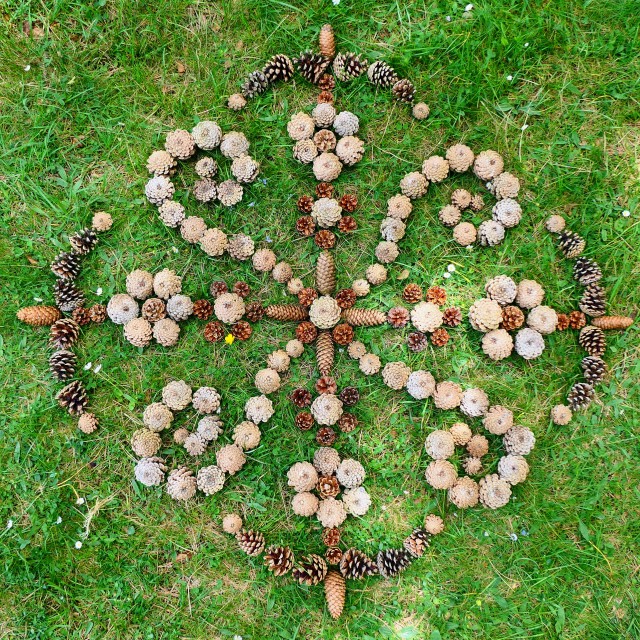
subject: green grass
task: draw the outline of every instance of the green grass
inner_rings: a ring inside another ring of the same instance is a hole
[[[499,273],[541,280],[551,306],[575,309],[580,292],[542,223],[549,213],[560,212],[588,241],[587,253],[603,266],[611,311],[632,314],[638,307],[640,128],[637,6],[632,2],[479,2],[469,18],[462,18],[464,3],[310,2],[165,2],[32,3],[7,0],[0,8],[0,269],[3,303],[0,313],[0,435],[0,548],[5,586],[0,597],[0,637],[13,638],[363,638],[594,638],[640,638],[638,544],[640,394],[637,328],[609,337],[609,373],[590,409],[563,428],[551,426],[548,415],[579,374],[580,350],[574,333],[552,335],[542,358],[528,364],[515,356],[495,365],[481,355],[479,334],[463,324],[446,348],[409,356],[401,334],[372,328],[359,334],[385,361],[401,359],[467,385],[479,384],[537,433],[531,475],[504,510],[458,512],[424,483],[424,435],[456,418],[386,389],[379,378],[364,379],[344,353],[337,358],[340,383],[355,379],[363,397],[356,410],[363,426],[339,441],[340,449],[364,462],[374,505],[365,518],[345,524],[345,542],[372,552],[399,542],[430,511],[445,515],[448,526],[427,555],[398,579],[350,584],[345,614],[337,623],[328,618],[321,588],[307,589],[271,576],[257,561],[244,557],[220,528],[221,514],[239,509],[248,524],[300,551],[321,551],[319,526],[291,515],[285,471],[294,461],[312,457],[313,435],[296,432],[287,392],[315,374],[310,354],[295,364],[275,402],[277,411],[245,469],[216,497],[178,506],[163,492],[133,485],[129,436],[170,376],[218,387],[224,395],[224,419],[229,428],[241,418],[244,401],[253,393],[251,378],[271,349],[284,344],[281,326],[263,321],[250,342],[210,346],[201,337],[201,324],[189,320],[176,349],[134,349],[112,323],[86,329],[78,351],[82,362],[102,363],[101,372],[81,371],[103,426],[85,437],[55,403],[56,386],[47,373],[47,332],[19,325],[14,312],[36,298],[51,299],[54,279],[47,266],[67,238],[101,208],[112,213],[116,223],[87,261],[79,283],[99,302],[124,289],[125,275],[134,268],[172,268],[184,275],[185,291],[195,298],[205,295],[210,280],[247,278],[259,300],[281,301],[281,287],[225,259],[212,261],[162,225],[143,197],[146,158],[172,127],[190,128],[205,116],[246,132],[267,182],[248,187],[243,204],[226,213],[217,208],[204,213],[207,221],[272,243],[310,285],[315,249],[293,233],[296,197],[314,188],[310,170],[293,162],[285,124],[293,111],[311,109],[316,92],[300,79],[265,94],[237,115],[223,107],[243,76],[274,54],[313,47],[321,23],[333,22],[340,47],[387,60],[412,79],[433,113],[426,122],[416,122],[384,92],[373,91],[364,78],[336,90],[337,106],[359,114],[367,147],[365,159],[338,179],[339,190],[355,189],[362,203],[356,236],[339,242],[340,285],[345,286],[371,262],[385,205],[403,174],[455,141],[498,150],[523,184],[524,219],[500,247],[469,252],[456,246],[435,217],[453,187],[478,184],[469,179],[450,179],[418,203],[390,279],[367,301],[387,308],[399,302],[401,270],[425,286],[445,283],[452,303],[468,308],[488,278]],[[441,278],[449,262],[458,267],[450,281]],[[73,545],[89,530],[80,551]]]

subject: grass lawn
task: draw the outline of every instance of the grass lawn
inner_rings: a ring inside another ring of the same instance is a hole
[[[0,7],[0,372],[0,554],[5,586],[0,595],[0,638],[283,638],[630,639],[640,637],[638,543],[640,391],[637,328],[608,336],[609,373],[590,408],[565,427],[552,426],[548,413],[579,376],[582,352],[575,331],[550,335],[542,358],[528,362],[516,356],[495,364],[482,354],[479,335],[465,320],[446,347],[411,355],[405,344],[406,330],[364,329],[358,335],[384,361],[401,360],[467,386],[479,385],[537,434],[530,475],[504,509],[458,511],[424,481],[424,435],[461,417],[387,389],[378,376],[365,378],[344,352],[337,355],[339,384],[356,383],[363,396],[355,411],[362,424],[354,433],[340,435],[339,450],[364,462],[373,505],[366,517],[345,522],[344,543],[372,553],[399,543],[430,511],[444,516],[447,526],[426,555],[397,579],[350,583],[343,617],[333,622],[326,611],[322,587],[308,588],[272,576],[257,559],[248,559],[221,529],[221,515],[236,509],[271,542],[289,543],[296,552],[322,552],[319,523],[292,515],[285,471],[296,461],[312,459],[314,435],[297,431],[288,392],[316,376],[312,351],[295,363],[274,400],[276,410],[247,466],[216,496],[182,505],[132,480],[135,458],[128,441],[144,410],[171,377],[221,390],[227,442],[267,354],[290,338],[293,330],[263,319],[249,342],[208,344],[196,319],[185,322],[177,347],[136,349],[111,322],[86,328],[76,353],[101,428],[87,437],[53,399],[59,387],[48,374],[47,328],[33,330],[14,319],[17,308],[53,297],[52,259],[97,210],[110,211],[116,222],[87,260],[79,281],[91,302],[107,302],[131,270],[172,268],[185,277],[183,290],[195,299],[205,296],[212,279],[248,280],[255,300],[285,302],[282,286],[227,258],[211,259],[162,224],[144,196],[146,158],[174,127],[189,129],[201,118],[246,132],[265,179],[246,188],[243,203],[229,210],[190,203],[189,211],[230,232],[247,232],[263,246],[267,237],[310,287],[318,248],[294,232],[297,197],[314,189],[312,170],[293,161],[285,124],[296,110],[310,111],[318,92],[300,77],[263,95],[237,114],[224,107],[243,77],[277,52],[294,55],[315,45],[320,25],[333,23],[340,48],[386,60],[413,82],[433,113],[422,123],[363,78],[335,89],[337,107],[358,114],[367,155],[338,179],[337,190],[357,192],[359,230],[337,244],[338,287],[347,286],[371,264],[387,202],[404,174],[418,169],[423,159],[457,142],[499,151],[522,183],[523,222],[497,247],[469,251],[455,244],[436,216],[455,186],[479,187],[471,177],[451,178],[418,201],[389,279],[365,303],[385,310],[399,303],[405,282],[445,285],[451,302],[467,310],[489,278],[501,273],[542,282],[548,304],[564,312],[576,308],[581,291],[543,222],[557,212],[588,241],[586,254],[601,263],[611,312],[632,314],[640,303],[638,249],[640,242],[640,76],[638,8],[634,1],[481,2],[464,18],[464,2],[281,2],[277,1],[33,2],[6,0]],[[193,176],[191,168],[178,174],[181,198]],[[493,445],[487,463],[494,466],[501,452]],[[450,280],[442,278],[449,264],[457,266]]]

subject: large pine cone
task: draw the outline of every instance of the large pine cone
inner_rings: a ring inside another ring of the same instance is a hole
[[[74,280],[78,275],[80,271],[80,256],[76,253],[62,252],[64,253],[59,254],[51,265],[52,272],[58,277],[67,280]]]
[[[73,282],[64,280],[58,280],[54,286],[54,295],[58,308],[65,312],[71,312],[76,308],[83,305],[85,301],[84,295]]]
[[[346,583],[344,577],[338,572],[333,570],[328,572],[324,581],[325,596],[329,613],[333,619],[339,618],[344,608],[346,595]]]
[[[345,53],[339,53],[335,58],[333,64],[333,70],[337,78],[342,82],[348,82],[362,75],[368,69],[368,63],[360,59],[360,56],[354,53],[349,52]]]
[[[344,321],[353,326],[378,326],[384,324],[386,321],[386,316],[383,312],[371,309],[352,308],[352,309],[343,310],[342,317]]]
[[[51,324],[50,335],[50,345],[59,349],[66,349],[71,346],[77,341],[80,331],[80,327],[77,322],[70,318],[62,318]]]
[[[581,365],[585,379],[589,384],[594,385],[600,383],[606,374],[608,368],[605,362],[602,358],[593,356],[587,356],[581,361]]]
[[[565,256],[570,259],[576,258],[581,254],[586,245],[585,239],[573,232],[568,230],[561,233],[558,240],[559,246]]]
[[[412,556],[417,558],[422,556],[430,544],[431,535],[425,530],[420,528],[416,528],[409,537],[406,538],[403,544],[404,547]]]
[[[236,539],[241,550],[250,556],[257,556],[263,551],[265,544],[264,537],[262,533],[255,531],[242,529],[241,531],[236,534]]]
[[[412,555],[405,549],[387,549],[379,552],[377,558],[377,563],[379,574],[385,578],[393,577],[409,566],[412,560]]]
[[[264,563],[267,568],[274,573],[275,576],[281,576],[286,574],[292,569],[294,561],[294,555],[291,549],[286,546],[270,546],[265,553]]]
[[[604,334],[602,330],[594,326],[585,326],[581,331],[579,337],[579,343],[587,352],[591,356],[601,357],[604,353],[606,348],[606,342]]]
[[[305,79],[313,84],[317,84],[330,63],[330,59],[322,55],[308,51],[301,53],[299,57],[294,59],[294,63],[298,71]]]
[[[72,415],[82,414],[88,402],[86,391],[82,382],[77,380],[75,380],[67,385],[57,393],[56,398],[60,406],[67,409],[68,412]]]
[[[336,284],[336,267],[335,262],[331,254],[324,250],[318,257],[316,268],[316,285],[320,293],[324,295],[330,294],[335,290]]]
[[[94,230],[90,228],[85,228],[68,238],[74,252],[83,255],[87,254],[94,248],[98,241],[98,237]]]
[[[327,573],[327,565],[325,559],[316,554],[312,554],[303,557],[297,566],[293,568],[292,575],[299,583],[311,586],[318,584],[323,581]]]
[[[340,571],[345,578],[350,579],[360,579],[378,574],[378,568],[375,562],[358,549],[350,548],[343,555],[340,564]]]
[[[335,346],[330,332],[322,331],[318,336],[316,344],[316,356],[318,368],[322,375],[329,375],[333,366],[335,355]]]
[[[31,326],[39,327],[42,326],[50,326],[56,321],[61,318],[62,314],[58,308],[51,306],[40,305],[36,306],[24,307],[17,312],[17,319]]]
[[[49,360],[50,369],[55,378],[60,381],[64,381],[72,378],[75,372],[77,364],[77,357],[72,351],[62,349],[52,354]]]
[[[266,316],[272,319],[283,321],[292,321],[299,322],[308,318],[308,309],[305,308],[299,305],[289,304],[268,305],[265,310]]]
[[[624,330],[633,324],[633,318],[625,316],[600,316],[592,320],[592,325],[604,330]]]
[[[291,79],[294,73],[294,67],[290,58],[283,54],[276,54],[266,63],[263,69],[263,72],[269,82],[273,83],[280,80],[287,82]]]
[[[597,317],[605,314],[606,306],[605,290],[599,284],[592,284],[587,286],[580,301],[579,306],[584,313],[592,317]]]
[[[594,261],[588,258],[581,257],[576,260],[573,269],[573,276],[580,284],[585,285],[593,284],[599,281],[602,277],[602,272],[598,264]]]

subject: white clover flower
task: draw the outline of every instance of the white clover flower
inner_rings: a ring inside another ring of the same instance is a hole
[[[81,549],[83,545],[83,543],[79,540],[75,542],[75,548],[77,549]]]

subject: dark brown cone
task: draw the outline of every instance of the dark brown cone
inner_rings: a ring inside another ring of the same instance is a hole
[[[322,90],[318,96],[318,103],[326,103],[333,104],[334,100],[334,98],[332,92],[328,90]]]
[[[341,537],[340,531],[336,526],[331,528],[324,528],[322,534],[322,540],[324,544],[328,547],[335,547],[339,544]]]
[[[321,27],[319,38],[319,49],[321,54],[327,58],[332,59],[335,55],[336,48],[335,41],[335,37],[333,28],[330,24],[326,24]]]
[[[343,216],[339,221],[337,226],[339,230],[343,233],[350,233],[354,232],[357,228],[357,223],[355,219],[351,216]]]
[[[90,228],[85,228],[68,238],[74,252],[81,255],[84,255],[88,253],[94,248],[98,241],[98,237],[95,231]]]
[[[433,286],[428,289],[426,295],[426,300],[438,306],[445,304],[447,297],[445,289],[441,287],[437,286]]]
[[[417,353],[422,352],[426,347],[428,343],[428,338],[424,333],[420,332],[413,332],[408,335],[407,340],[407,344],[409,348],[412,352]]]
[[[49,360],[50,369],[53,376],[60,381],[66,381],[74,376],[77,364],[77,357],[72,351],[62,349],[52,354]]]
[[[415,86],[407,79],[400,79],[392,86],[392,92],[396,100],[407,103],[412,103],[415,95]]]
[[[567,314],[559,313],[558,312],[557,317],[556,330],[563,331],[569,328],[570,324],[569,316]]]
[[[332,75],[324,73],[320,80],[318,83],[318,87],[323,91],[332,91],[335,87],[335,79]]]
[[[297,203],[298,210],[302,213],[307,214],[311,212],[313,205],[314,201],[313,197],[307,195],[303,195],[298,198]]]
[[[425,530],[420,528],[415,528],[411,535],[406,538],[403,544],[404,548],[414,557],[417,558],[422,557],[427,548],[429,547],[431,535]]]
[[[387,320],[390,325],[395,328],[401,328],[407,325],[409,321],[410,317],[409,311],[403,307],[395,307],[390,309],[387,315]]]
[[[149,298],[143,303],[141,311],[142,317],[150,322],[156,322],[166,317],[166,306],[164,301],[158,298]]]
[[[386,321],[386,316],[383,312],[371,309],[353,308],[352,309],[344,310],[342,314],[343,320],[353,326],[378,326],[384,324]]]
[[[326,295],[333,293],[336,286],[336,269],[335,262],[331,254],[324,250],[318,257],[316,268],[316,286],[321,294]]]
[[[17,318],[22,322],[31,326],[37,327],[44,326],[49,326],[62,317],[62,315],[59,309],[53,306],[38,305],[40,306],[36,306],[24,307],[17,312]]]
[[[292,77],[294,73],[294,67],[292,62],[289,57],[283,54],[276,54],[268,61],[263,69],[263,72],[267,80],[271,83],[281,80],[285,82],[289,81]]]
[[[346,288],[348,289],[343,289],[337,292],[335,299],[339,307],[344,310],[353,307],[356,301],[356,295],[352,288]]]
[[[565,256],[570,259],[578,257],[582,252],[587,244],[581,236],[571,231],[567,230],[561,233],[558,240],[559,246]]]
[[[349,213],[353,213],[356,209],[358,205],[358,200],[356,194],[344,194],[339,200],[339,204],[342,209]]]
[[[74,280],[78,275],[80,271],[80,256],[76,253],[62,252],[64,253],[59,254],[51,265],[52,272],[58,277],[67,280]]]
[[[331,616],[335,620],[341,616],[345,605],[346,595],[346,583],[344,578],[339,572],[331,570],[326,576],[324,582],[325,597],[327,604],[327,608]]]
[[[334,189],[333,184],[325,182],[321,182],[316,185],[315,191],[316,189],[316,194],[318,198],[333,198]]]
[[[340,430],[344,433],[349,433],[355,430],[358,425],[358,421],[355,415],[348,413],[343,413],[340,417],[337,424]]]
[[[326,549],[325,554],[325,558],[329,565],[337,565],[340,563],[342,556],[342,551],[337,547],[333,546]]]
[[[315,388],[318,394],[334,394],[337,390],[337,385],[336,381],[333,377],[329,376],[322,376],[316,381]]]
[[[335,442],[337,438],[337,435],[333,428],[327,426],[323,426],[317,431],[316,436],[316,442],[323,446],[332,446]]]
[[[408,283],[404,288],[402,296],[405,301],[411,304],[419,303],[422,299],[423,293],[422,288],[418,285],[414,283]]]
[[[59,349],[65,349],[73,345],[77,340],[80,331],[80,327],[77,322],[70,318],[61,318],[52,324],[50,330],[50,345]]]
[[[343,404],[348,407],[352,407],[356,405],[360,398],[359,391],[354,387],[350,386],[345,388],[339,393],[339,397]]]
[[[358,549],[350,548],[343,555],[339,566],[341,574],[348,579],[360,579],[378,574],[378,569],[375,562]]]
[[[223,281],[213,281],[210,286],[210,293],[214,299],[223,294],[228,292],[228,288],[227,284]]]
[[[234,293],[242,298],[246,298],[250,292],[250,288],[247,282],[239,281],[234,284],[233,289],[233,293]]]
[[[606,311],[606,300],[604,288],[597,284],[590,284],[585,289],[582,297],[579,303],[579,306],[582,312],[591,317],[598,317],[604,315]]]
[[[265,310],[261,303],[257,302],[252,302],[246,305],[245,312],[245,316],[247,320],[254,323],[257,322],[263,318],[265,314]]]
[[[301,408],[307,407],[311,405],[312,399],[312,394],[308,390],[301,388],[297,388],[291,393],[290,400],[296,407]]]
[[[585,383],[579,382],[573,385],[568,395],[567,400],[568,404],[572,411],[576,411],[588,407],[592,400],[594,395],[593,385]]]
[[[377,558],[377,563],[379,574],[385,578],[393,577],[408,567],[412,560],[412,555],[404,548],[402,549],[390,549],[379,551]]]
[[[446,309],[443,313],[443,323],[447,326],[451,327],[455,327],[459,325],[462,321],[462,313],[460,309],[456,307],[451,307]]]
[[[196,300],[193,304],[193,315],[197,318],[201,320],[206,320],[210,318],[213,313],[213,306],[207,299]]]
[[[257,556],[264,550],[265,542],[263,534],[256,531],[242,529],[241,531],[236,534],[236,539],[241,550],[250,556]]]
[[[91,322],[91,315],[89,309],[82,307],[78,307],[74,309],[70,317],[77,322],[79,326],[85,326]]]
[[[591,385],[595,385],[601,382],[604,378],[607,372],[608,368],[606,364],[602,358],[593,356],[586,356],[581,362],[581,366],[585,380]]]
[[[251,326],[248,322],[244,321],[240,321],[231,326],[231,334],[237,339],[241,341],[247,340],[251,335],[253,330]]]
[[[314,418],[310,412],[301,412],[296,415],[295,419],[295,423],[298,428],[302,431],[308,431],[313,427],[314,423]]]
[[[244,97],[248,99],[251,99],[265,92],[269,85],[269,80],[263,71],[259,70],[251,72],[241,85],[241,92]]]
[[[204,328],[204,336],[207,341],[211,343],[218,342],[222,340],[225,337],[226,331],[224,327],[221,322],[216,321],[207,323]]]
[[[66,409],[72,415],[77,415],[83,412],[88,403],[86,391],[81,381],[75,380],[67,385],[57,393],[56,399],[61,407]]]
[[[353,341],[354,337],[354,330],[352,326],[346,323],[337,325],[333,330],[332,335],[333,339],[335,343],[340,345],[345,346],[349,344]]]
[[[581,257],[576,260],[573,269],[573,276],[578,282],[584,286],[598,282],[602,277],[602,272],[598,264],[594,261],[588,258]]]
[[[505,306],[502,310],[502,320],[500,327],[508,331],[514,330],[522,326],[524,322],[524,314],[517,306]]]
[[[384,61],[377,61],[371,65],[369,69],[369,81],[373,84],[385,88],[392,86],[398,81],[397,75],[392,67]]]
[[[313,342],[316,338],[318,334],[318,330],[312,322],[308,321],[304,321],[299,324],[296,328],[296,337],[304,344],[309,344]]]
[[[294,59],[294,63],[298,71],[305,79],[313,84],[317,84],[332,60],[320,54],[313,53],[308,51],[300,54],[300,56]]]
[[[340,486],[336,476],[321,476],[318,480],[316,487],[316,489],[320,498],[325,499],[331,497],[336,497],[340,492]]]
[[[294,562],[294,555],[291,549],[286,546],[271,546],[265,551],[264,564],[276,576],[281,576],[286,574],[292,569]]]
[[[579,343],[581,347],[585,349],[590,356],[602,357],[606,349],[606,340],[603,331],[599,328],[587,325],[581,330],[579,336]]]
[[[569,313],[569,325],[571,329],[577,330],[583,328],[586,324],[586,317],[584,313],[580,311],[573,311]]]
[[[314,242],[319,248],[327,250],[333,248],[336,243],[336,237],[334,233],[328,230],[324,229],[319,231],[315,234]]]
[[[83,305],[85,301],[84,295],[72,281],[57,280],[54,286],[54,295],[56,302],[56,304],[61,311],[67,312],[71,312],[76,308]]]
[[[449,342],[450,336],[446,329],[442,328],[437,328],[431,335],[431,341],[435,347],[440,347],[444,346]]]
[[[107,316],[106,306],[102,304],[93,304],[89,309],[91,321],[97,324],[104,322]]]
[[[299,233],[305,237],[311,237],[315,232],[315,222],[311,216],[306,215],[299,218],[296,222],[296,229]]]
[[[289,304],[277,304],[275,305],[270,305],[265,308],[265,315],[269,318],[281,321],[288,321],[299,322],[308,318],[308,309],[305,308],[299,305]]]
[[[293,568],[292,575],[299,583],[311,586],[318,584],[323,581],[327,573],[327,565],[324,558],[316,554],[311,554],[304,557],[299,561],[298,565]]]
[[[308,287],[303,289],[299,292],[298,297],[299,303],[303,306],[308,307],[318,298],[318,294],[315,289]]]
[[[633,324],[633,318],[626,316],[601,316],[592,320],[592,325],[604,330],[625,330]]]
[[[324,331],[318,335],[316,346],[316,357],[318,369],[322,375],[329,375],[333,366],[335,354],[335,346],[330,332]]]

